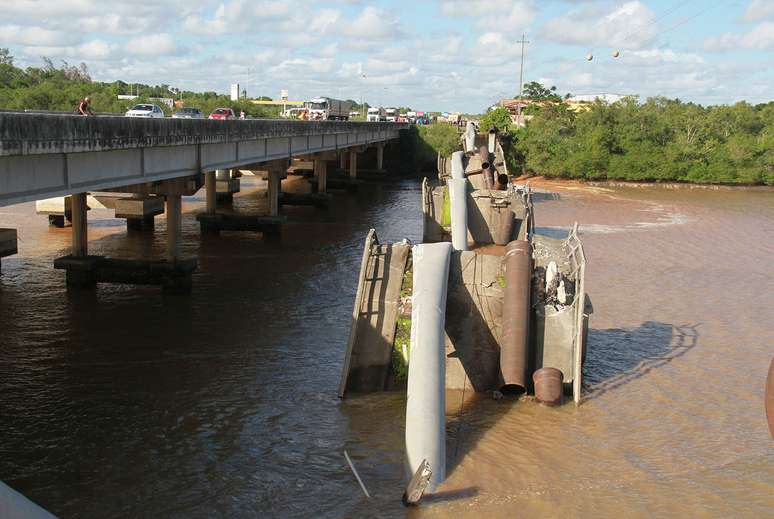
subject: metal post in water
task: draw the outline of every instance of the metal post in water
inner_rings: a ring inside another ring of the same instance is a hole
[[[410,478],[426,459],[432,474],[428,488],[432,493],[445,478],[445,459],[445,319],[449,269],[452,247],[448,242],[415,245],[412,250],[413,264],[413,294],[411,344],[407,390],[405,441],[407,460],[407,474]]]

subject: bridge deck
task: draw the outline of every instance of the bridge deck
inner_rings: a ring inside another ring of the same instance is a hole
[[[331,121],[264,120],[235,120],[231,121],[110,117],[83,117],[68,115],[0,113],[0,206],[38,199],[182,177],[216,169],[226,169],[319,152],[343,149],[397,139],[399,130],[406,128],[405,124]]]

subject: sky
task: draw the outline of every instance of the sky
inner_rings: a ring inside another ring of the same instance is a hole
[[[774,100],[774,0],[647,0],[625,1],[589,0],[403,0],[372,2],[353,0],[265,0],[187,1],[134,0],[119,2],[104,0],[0,0],[0,47],[8,47],[19,66],[41,66],[41,55],[73,64],[86,63],[94,80],[166,84],[186,90],[227,92],[235,82],[251,96],[266,95],[276,99],[285,88],[291,99],[302,100],[323,95],[385,106],[410,106],[416,110],[482,112],[499,98],[518,95],[522,34],[526,35],[523,79],[556,86],[559,93],[585,94],[614,93],[647,97],[659,95],[706,104],[725,104],[745,100],[756,103]]]

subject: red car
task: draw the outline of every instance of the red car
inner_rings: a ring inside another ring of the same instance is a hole
[[[236,115],[232,108],[217,108],[207,117],[210,119],[221,120],[236,119]]]

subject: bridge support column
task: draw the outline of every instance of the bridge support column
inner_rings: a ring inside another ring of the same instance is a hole
[[[346,167],[347,152],[343,150],[341,151],[340,152],[340,169],[345,171]]]
[[[357,151],[353,150],[349,152],[349,178],[353,180],[357,178]]]
[[[72,256],[79,257],[84,257],[88,255],[87,217],[87,210],[86,193],[72,194]]]
[[[325,193],[327,188],[327,161],[323,159],[314,159],[314,168],[315,174],[317,178],[317,193]]]
[[[167,261],[173,264],[177,262],[179,258],[180,250],[182,215],[182,206],[181,195],[177,194],[173,194],[166,197],[167,238]]]
[[[281,183],[282,169],[278,164],[273,163],[269,165],[268,176],[268,202],[269,216],[279,216],[279,196],[281,188]]]
[[[214,171],[207,171],[205,174],[205,184],[206,206],[206,210],[207,214],[214,214],[216,211],[216,172]]]
[[[376,154],[377,170],[382,171],[383,169],[384,143],[379,143],[376,147]]]
[[[216,201],[220,203],[231,203],[233,200],[233,194],[240,191],[240,180],[237,178],[232,178],[231,170],[225,169],[215,170],[216,180]]]

